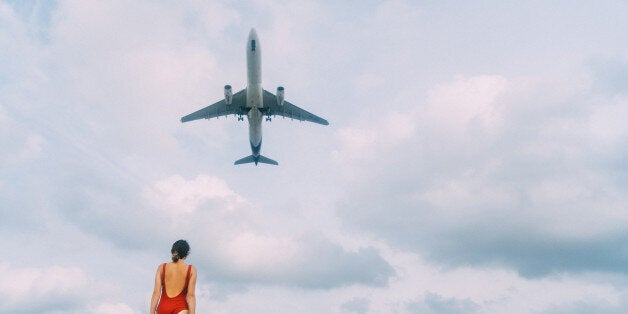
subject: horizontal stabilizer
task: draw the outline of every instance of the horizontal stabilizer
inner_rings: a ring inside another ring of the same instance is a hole
[[[255,163],[256,166],[258,163],[262,163],[274,165],[278,165],[278,162],[269,158],[265,157],[261,155],[255,156],[252,155],[245,157],[234,162],[234,165],[237,165],[249,163]]]

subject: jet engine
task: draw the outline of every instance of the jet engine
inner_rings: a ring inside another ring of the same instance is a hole
[[[283,106],[284,100],[284,87],[280,86],[277,88],[276,99],[277,97],[277,102],[278,106]]]
[[[232,101],[232,89],[230,85],[225,85],[224,90],[225,102],[227,105],[231,105]]]

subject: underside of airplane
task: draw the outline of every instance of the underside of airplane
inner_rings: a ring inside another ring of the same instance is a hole
[[[301,108],[285,100],[285,91],[283,87],[278,87],[275,94],[263,89],[261,83],[261,49],[256,31],[252,29],[249,34],[247,45],[247,87],[233,94],[231,85],[224,86],[224,99],[181,118],[181,122],[187,122],[200,119],[208,119],[232,115],[237,117],[238,121],[243,121],[246,115],[249,125],[249,137],[252,154],[236,161],[235,165],[250,163],[262,163],[274,165],[278,165],[277,162],[260,154],[262,141],[262,131],[261,126],[263,118],[267,121],[271,121],[273,116],[280,116],[301,121],[307,121],[323,125],[329,125],[328,121]]]

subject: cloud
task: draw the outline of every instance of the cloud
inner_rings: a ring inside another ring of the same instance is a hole
[[[626,96],[628,89],[624,83],[628,80],[628,63],[626,60],[618,58],[595,58],[590,61],[590,66],[595,75],[593,79],[594,87],[608,93]]]
[[[178,175],[154,182],[140,193],[130,185],[123,185],[99,172],[89,180],[69,189],[58,190],[54,193],[52,206],[63,218],[85,233],[113,243],[118,247],[134,251],[163,252],[167,258],[168,247],[175,239],[184,238],[191,242],[192,250],[191,261],[197,265],[201,277],[208,281],[222,283],[236,282],[242,285],[256,283],[260,284],[298,286],[304,288],[323,289],[356,284],[385,286],[395,270],[371,247],[361,247],[353,251],[348,251],[316,230],[306,229],[295,234],[274,229],[276,225],[275,218],[266,216],[265,209],[255,206],[233,190],[221,179],[202,174],[189,181]],[[61,180],[75,180],[74,175]]]
[[[88,284],[89,280],[84,271],[78,268],[54,266],[43,268],[25,268],[15,267],[7,263],[0,263],[0,299],[3,305],[3,311],[11,311],[44,312],[52,308],[60,310],[72,310],[80,307],[83,300],[80,298],[82,291]]]
[[[209,280],[247,282],[294,285],[309,288],[328,288],[352,284],[385,285],[394,271],[373,248],[364,248],[354,252],[348,252],[338,245],[316,232],[308,231],[295,235],[288,235],[272,232],[271,222],[262,211],[229,188],[222,179],[201,175],[195,179],[187,181],[177,175],[157,182],[145,192],[145,198],[154,204],[156,210],[150,216],[167,216],[162,225],[169,232],[171,237],[175,237],[177,233],[184,234],[192,239],[193,251],[200,252],[193,257],[206,272],[203,276]]]
[[[40,156],[44,148],[46,140],[44,137],[36,133],[30,132],[21,126],[4,111],[0,103],[0,138],[4,144],[2,152],[0,152],[0,162],[7,164],[11,164],[15,165],[32,161]]]
[[[122,303],[104,303],[97,306],[97,307],[90,311],[91,312],[95,314],[131,314],[138,313],[135,311],[130,307],[126,304]]]
[[[462,312],[501,313],[515,311],[522,313],[536,313],[564,307],[569,308],[578,301],[584,307],[594,308],[605,303],[615,308],[621,302],[624,289],[617,285],[606,282],[605,278],[590,275],[577,278],[568,275],[547,277],[539,279],[530,279],[519,276],[513,271],[493,268],[461,267],[454,269],[445,269],[438,265],[422,259],[414,254],[392,248],[380,247],[383,256],[394,266],[396,273],[389,281],[389,285],[385,287],[376,287],[361,285],[354,285],[322,290],[295,289],[287,286],[260,285],[230,293],[229,297],[205,299],[203,306],[221,313],[232,311],[271,313],[281,311],[308,313],[330,312],[353,313],[373,312],[378,313],[421,313]],[[208,291],[209,295],[223,293],[224,290],[217,287],[210,287]],[[614,278],[622,282],[615,274]],[[264,302],[272,298],[273,302]]]
[[[367,313],[369,309],[369,300],[365,298],[356,298],[354,299],[349,301],[345,303],[341,306],[342,310],[348,313]]]
[[[607,313],[611,314],[616,313],[624,313],[628,309],[628,305],[623,298],[618,302],[611,300],[587,297],[585,298],[568,304],[554,305],[542,313],[555,313],[559,314],[564,313]]]
[[[430,129],[444,132],[442,136],[453,137],[462,137],[475,128],[490,131],[500,130],[501,108],[498,97],[507,91],[508,83],[507,79],[498,75],[483,75],[466,78],[460,76],[455,78],[453,82],[438,85],[428,92],[428,105],[425,112],[420,112],[424,117],[422,122],[432,122]],[[471,136],[476,135],[471,132]]]
[[[67,1],[0,3],[0,180],[0,226],[11,250],[24,250],[18,261],[2,264],[1,275],[19,274],[22,283],[46,280],[69,286],[54,273],[97,280],[98,295],[72,289],[59,297],[61,304],[50,300],[51,291],[24,286],[43,298],[31,312],[54,308],[61,312],[138,312],[144,308],[158,259],[167,260],[171,241],[185,237],[193,245],[190,259],[199,269],[199,304],[224,312],[322,312],[345,311],[402,312],[414,309],[496,312],[592,309],[598,311],[621,309],[625,283],[626,163],[625,91],[621,87],[626,61],[621,56],[590,63],[594,78],[582,73],[580,63],[594,53],[604,57],[625,50],[622,31],[626,18],[620,5],[526,6],[499,5],[487,7],[390,1],[355,4],[315,2],[292,4],[258,1],[250,5],[192,0],[183,3]],[[265,51],[265,85],[286,85],[294,102],[329,119],[332,125],[306,138],[299,135],[310,127],[279,123],[267,128],[268,152],[288,151],[280,168],[235,168],[225,164],[246,141],[244,129],[221,120],[182,126],[177,118],[221,97],[223,84],[244,84],[244,40],[250,27],[257,27]],[[12,302],[12,291],[0,289],[0,303]],[[65,256],[66,249],[73,249],[76,256]],[[419,256],[407,263],[401,256]],[[13,266],[26,260],[28,267]],[[587,21],[572,18],[586,14]]]
[[[42,152],[42,147],[46,141],[44,137],[31,129],[20,120],[23,107],[30,107],[30,102],[16,95],[30,92],[40,83],[43,78],[42,70],[38,68],[38,58],[34,52],[39,46],[29,33],[28,27],[10,5],[0,2],[0,45],[7,48],[0,52],[0,58],[4,61],[0,62],[0,101],[0,140],[4,148],[0,151],[0,163],[10,165],[30,162]]]
[[[169,165],[181,164],[176,152],[180,150],[174,134],[180,125],[177,117],[184,112],[175,104],[200,102],[183,100],[173,90],[184,90],[191,86],[187,80],[201,81],[210,76],[215,66],[212,56],[197,38],[181,36],[188,31],[194,33],[210,26],[181,25],[182,18],[213,15],[212,32],[221,32],[231,23],[234,11],[219,4],[204,6],[197,1],[192,8],[178,5],[170,7],[157,4],[142,6],[128,6],[122,2],[94,3],[65,1],[49,9],[49,23],[43,23],[27,14],[23,17],[10,5],[1,2],[2,22],[8,26],[0,29],[0,41],[7,43],[2,53],[7,56],[0,65],[9,80],[0,79],[0,138],[4,144],[0,159],[7,168],[2,172],[9,202],[2,209],[4,217],[22,217],[58,211],[62,215],[73,215],[72,220],[93,226],[92,232],[104,234],[109,232],[97,220],[139,204],[125,203],[136,198],[133,193],[141,193],[141,183],[161,171],[171,174]],[[45,27],[47,32],[46,38],[31,36],[29,29]],[[119,234],[119,243],[130,242],[129,246],[137,245],[142,240],[127,240],[125,234]],[[118,221],[114,229],[125,229],[129,221]]]
[[[356,182],[347,194],[351,200],[339,203],[339,211],[347,225],[377,235],[448,265],[499,265],[516,269],[527,276],[539,276],[562,271],[626,271],[622,242],[626,236],[617,223],[628,218],[620,209],[626,202],[625,187],[596,162],[611,158],[617,151],[616,140],[625,136],[626,130],[605,113],[620,110],[622,99],[593,107],[582,100],[573,103],[575,90],[566,88],[559,92],[547,93],[542,83],[496,76],[481,75],[473,77],[457,77],[451,82],[437,85],[428,92],[425,102],[408,112],[394,112],[377,121],[339,130],[337,136],[342,149],[333,153],[336,163],[350,166],[343,169],[348,181]],[[529,100],[537,100],[540,93],[545,97],[541,104],[529,104]],[[601,121],[611,122],[605,132]],[[405,121],[399,122],[399,115],[405,115]],[[622,172],[620,163],[615,169]]]
[[[460,300],[453,298],[444,298],[438,294],[430,293],[426,293],[424,297],[423,303],[416,303],[408,305],[408,310],[412,313],[437,313],[441,314],[452,313],[477,313],[480,308],[477,304],[469,300]]]
[[[11,208],[3,208],[3,222],[21,222],[20,230],[53,230],[60,227],[58,219],[75,227],[82,233],[110,243],[120,249],[135,252],[165,252],[173,240],[184,237],[191,241],[201,276],[210,281],[285,285],[322,289],[355,284],[383,286],[394,272],[376,250],[368,246],[348,251],[312,227],[293,234],[282,230],[281,220],[274,217],[266,218],[268,209],[253,205],[218,176],[199,175],[190,181],[172,173],[183,172],[199,173],[180,148],[189,141],[200,147],[207,146],[206,129],[195,138],[194,125],[183,134],[177,117],[201,105],[211,98],[200,85],[221,86],[224,82],[213,84],[218,69],[227,74],[229,66],[217,63],[214,54],[222,48],[207,44],[200,34],[208,32],[217,41],[225,38],[225,29],[239,22],[238,12],[221,4],[191,2],[189,6],[124,4],[120,2],[100,3],[65,1],[57,4],[50,14],[46,39],[24,40],[24,47],[35,55],[23,68],[37,68],[36,85],[40,86],[33,95],[24,90],[12,95],[29,104],[26,109],[3,103],[0,118],[11,122],[13,116],[47,137],[21,130],[15,137],[25,144],[14,147],[12,154],[23,163],[30,159],[28,174],[2,188],[13,202]],[[220,138],[229,138],[220,125],[210,124],[209,133]],[[19,186],[36,187],[38,197],[24,202],[33,191]],[[17,27],[27,28],[21,19],[11,17]],[[14,58],[19,59],[17,47],[13,45]],[[17,203],[26,210],[14,210]],[[3,6],[11,15],[11,7]],[[186,104],[186,109],[176,104]]]

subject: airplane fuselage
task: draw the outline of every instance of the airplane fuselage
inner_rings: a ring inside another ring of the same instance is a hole
[[[263,108],[263,90],[261,82],[261,49],[256,31],[253,29],[249,32],[247,47],[247,72],[246,105],[250,109],[247,115],[247,119],[249,124],[249,138],[253,157],[258,157],[260,153],[262,141],[262,125],[263,113],[258,109]]]
[[[243,120],[243,116],[246,114],[249,128],[249,138],[252,154],[235,161],[234,166],[248,163],[278,165],[278,162],[261,154],[262,136],[262,120],[271,121],[271,117],[277,115],[301,121],[307,121],[324,125],[330,124],[326,120],[311,113],[285,100],[285,91],[283,86],[276,87],[278,91],[274,94],[262,88],[261,69],[261,46],[255,29],[251,29],[246,46],[247,84],[246,88],[233,93],[231,85],[224,85],[224,99],[218,101],[197,111],[181,117],[181,123],[202,119],[218,118],[222,116],[237,115],[239,121]]]

